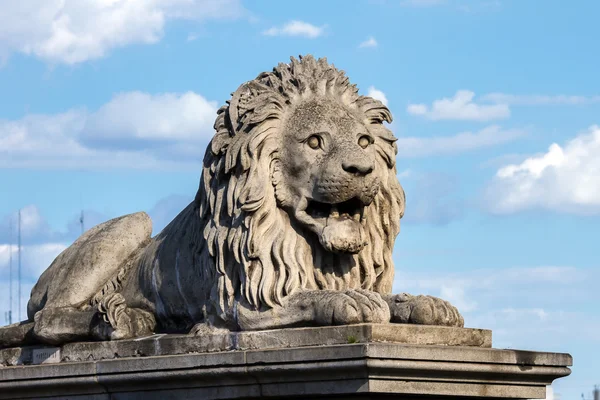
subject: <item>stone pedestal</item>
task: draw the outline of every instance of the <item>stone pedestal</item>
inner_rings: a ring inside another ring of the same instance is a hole
[[[430,399],[504,398],[521,399],[545,398],[546,386],[555,379],[569,374],[572,357],[566,354],[491,349],[491,331],[482,330],[406,325],[385,325],[363,324],[350,326],[287,329],[283,330],[212,335],[201,337],[181,335],[158,335],[134,340],[67,344],[59,348],[26,347],[0,350],[0,399],[52,398],[87,399],[202,399],[295,398]]]

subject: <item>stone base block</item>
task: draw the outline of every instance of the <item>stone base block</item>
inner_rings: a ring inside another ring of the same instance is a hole
[[[470,399],[477,398],[500,399],[524,399],[545,398],[545,387],[555,379],[569,374],[573,359],[567,354],[491,349],[491,331],[406,325],[363,325],[317,328],[304,328],[195,337],[182,335],[160,335],[134,340],[67,344],[61,348],[32,348],[0,349],[0,386],[0,399],[52,398],[87,399],[197,399],[303,398],[402,399]],[[54,360],[61,362],[36,365],[28,364]]]

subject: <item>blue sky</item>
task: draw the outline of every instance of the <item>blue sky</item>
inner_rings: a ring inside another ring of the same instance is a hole
[[[600,84],[597,73],[600,58],[597,29],[600,3],[590,0],[567,5],[564,1],[371,0],[282,2],[156,0],[144,2],[129,0],[0,0],[0,320],[8,306],[9,223],[22,208],[23,228],[23,309],[33,282],[59,252],[77,237],[80,209],[85,210],[87,228],[106,219],[141,210],[149,211],[158,231],[195,195],[204,148],[210,139],[216,110],[241,83],[301,53],[325,57],[347,73],[363,92],[385,100],[395,117],[391,126],[399,140],[398,173],[407,195],[407,211],[395,249],[396,273],[395,290],[437,295],[453,301],[464,313],[467,326],[493,329],[495,347],[571,352],[576,360],[572,376],[554,384],[555,398],[574,399],[600,381],[600,314],[598,238],[600,228]]]

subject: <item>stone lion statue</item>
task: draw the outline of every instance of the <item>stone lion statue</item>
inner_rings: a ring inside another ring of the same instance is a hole
[[[360,95],[341,70],[311,55],[292,60],[240,86],[227,104],[219,109],[214,127],[216,132],[206,151],[196,198],[158,236],[151,238],[151,220],[144,212],[113,219],[89,230],[55,259],[33,288],[28,306],[28,320],[0,329],[0,345],[5,346],[36,342],[55,344],[92,338],[104,340],[128,338],[160,332],[206,333],[206,327],[234,330],[253,330],[303,326],[388,322],[463,326],[463,319],[453,305],[431,296],[391,295],[394,272],[392,251],[405,207],[405,195],[395,173],[396,139],[383,123],[392,121],[391,112],[378,100]]]

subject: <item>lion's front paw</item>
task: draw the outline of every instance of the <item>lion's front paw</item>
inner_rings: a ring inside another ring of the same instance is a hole
[[[431,296],[422,295],[414,296],[403,293],[404,294],[393,295],[386,298],[391,311],[391,322],[404,323],[410,323],[426,325],[434,325],[464,327],[464,320],[458,310],[447,301]]]
[[[136,308],[126,308],[119,316],[117,321],[116,328],[110,335],[110,340],[115,340],[126,339],[136,337],[153,335],[156,324],[154,316],[150,312]]]
[[[113,340],[126,339],[136,337],[152,335],[156,326],[156,320],[152,313],[142,309],[136,308],[129,308],[126,303],[125,298],[119,293],[112,293],[105,296],[98,305],[98,311],[104,322],[97,326],[95,335]]]
[[[378,293],[365,290],[348,290],[346,291],[322,291],[323,296],[314,303],[315,309],[315,322],[322,325],[341,325],[361,323],[365,322],[376,323],[386,323],[390,321],[390,311],[388,305]]]

